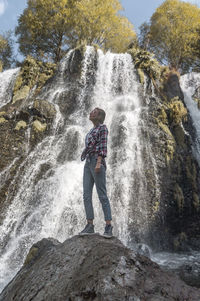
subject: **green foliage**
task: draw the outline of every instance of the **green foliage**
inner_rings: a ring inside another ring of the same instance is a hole
[[[2,35],[0,35],[0,73],[3,69],[7,69],[10,68],[13,61],[13,48],[12,44],[13,44],[11,37],[11,33],[10,31]]]
[[[136,40],[136,35],[133,29],[133,25],[124,17],[118,13],[122,8],[119,0],[43,0],[28,0],[28,5],[18,20],[18,25],[16,29],[16,35],[18,35],[18,41],[20,45],[20,51],[25,55],[31,54],[33,57],[43,59],[52,60],[56,62],[60,60],[68,47],[76,48],[79,45],[86,44],[91,45],[96,44],[105,49],[110,49],[117,52],[125,51],[128,47],[130,43]]]
[[[152,15],[149,29],[148,36],[150,40],[150,49],[155,53],[157,58],[163,63],[167,63],[176,69],[180,68],[183,70],[189,68],[191,62],[194,61],[194,49],[193,45],[197,42],[198,36],[196,29],[199,27],[200,15],[200,9],[195,5],[185,2],[178,0],[166,0],[161,6],[157,8],[156,12]]]
[[[161,72],[161,67],[158,61],[154,58],[154,54],[151,53],[145,50],[138,48],[133,48],[127,51],[130,53],[132,57],[136,68],[142,70],[151,77],[151,78],[156,79],[160,78]]]
[[[184,105],[182,101],[177,97],[176,97],[172,99],[168,105],[169,111],[169,118],[172,126],[180,124],[182,121],[182,120],[186,121],[187,117],[187,110]]]

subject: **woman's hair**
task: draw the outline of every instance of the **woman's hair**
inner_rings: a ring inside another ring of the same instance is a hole
[[[96,109],[98,109],[98,115],[100,123],[103,123],[105,119],[106,114],[104,110],[97,107]]]

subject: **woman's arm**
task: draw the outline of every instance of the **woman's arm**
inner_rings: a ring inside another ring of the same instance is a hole
[[[107,155],[107,146],[108,134],[108,130],[105,124],[101,129],[100,132],[100,144],[98,154],[97,162],[95,170],[96,172],[100,171],[100,166],[102,158],[105,158]]]

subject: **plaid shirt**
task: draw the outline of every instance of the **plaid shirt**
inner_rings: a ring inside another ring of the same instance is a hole
[[[106,126],[107,125],[101,124],[100,125],[92,128],[86,136],[85,141],[85,148],[82,153],[81,156],[81,161],[86,160],[84,159],[90,156],[90,155],[95,154],[98,156],[102,156],[102,164],[106,165],[104,158],[107,156],[107,144],[108,130]]]

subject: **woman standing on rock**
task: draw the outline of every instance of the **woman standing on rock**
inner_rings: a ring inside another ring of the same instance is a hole
[[[105,117],[105,111],[99,108],[95,108],[90,114],[89,118],[92,122],[94,126],[87,134],[85,140],[85,148],[81,155],[81,161],[86,160],[84,167],[83,178],[83,197],[85,209],[86,214],[87,224],[83,230],[79,234],[81,235],[94,234],[94,227],[93,222],[94,218],[94,214],[92,202],[92,192],[94,184],[95,183],[98,196],[101,203],[104,214],[105,222],[106,222],[105,229],[103,236],[109,238],[113,236],[112,233],[113,226],[111,224],[111,220],[112,220],[110,204],[109,200],[107,196],[106,183],[106,165],[105,158],[107,155],[107,142],[108,130],[105,124],[103,124]]]

